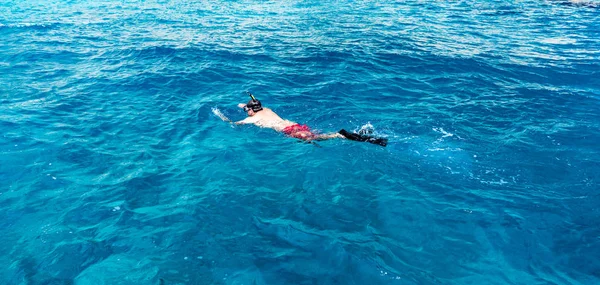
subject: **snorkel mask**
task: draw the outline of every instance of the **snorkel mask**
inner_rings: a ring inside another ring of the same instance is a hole
[[[247,90],[246,92],[251,98],[251,100],[243,108],[245,112],[248,112],[250,110],[254,110],[252,111],[257,112],[263,110],[261,103],[249,92]]]

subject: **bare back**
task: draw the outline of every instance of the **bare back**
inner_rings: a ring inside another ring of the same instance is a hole
[[[267,128],[271,128],[275,130],[280,132],[286,127],[297,124],[296,123],[288,120],[285,120],[280,117],[274,112],[268,108],[263,108],[263,110],[254,114],[254,115],[249,117],[237,123],[242,124],[253,124],[257,126]]]

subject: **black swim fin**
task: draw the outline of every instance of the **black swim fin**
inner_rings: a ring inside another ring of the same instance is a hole
[[[388,139],[384,138],[379,138],[371,136],[360,134],[347,132],[347,131],[343,129],[338,132],[339,133],[347,139],[362,142],[368,142],[374,144],[380,145],[385,147],[387,145]]]

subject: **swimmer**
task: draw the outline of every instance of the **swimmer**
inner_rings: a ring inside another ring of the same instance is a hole
[[[251,93],[247,92],[251,99],[247,104],[239,103],[238,107],[243,109],[248,115],[245,119],[233,123],[237,125],[250,124],[265,128],[271,128],[288,136],[309,142],[312,141],[319,141],[337,138],[373,143],[383,146],[387,146],[387,139],[369,136],[363,133],[350,133],[343,129],[336,133],[322,134],[315,134],[308,126],[299,124],[282,118],[270,109],[262,106],[261,102],[254,97]],[[231,122],[229,119],[223,116],[219,116],[222,120]]]

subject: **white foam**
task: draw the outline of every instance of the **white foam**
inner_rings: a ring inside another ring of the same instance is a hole
[[[441,133],[443,134],[442,138],[449,137],[455,136],[454,135],[454,134],[447,132],[442,128],[432,128],[432,130],[437,131],[435,132]]]
[[[377,132],[374,126],[369,122],[366,123],[359,128],[355,129],[354,130],[355,133],[364,133],[381,137],[388,137],[388,134],[385,134]]]
[[[437,147],[435,148],[429,148],[426,150],[431,151],[433,152],[434,151],[462,151],[462,149],[460,148],[441,148]]]
[[[562,37],[558,37],[554,38],[549,38],[541,40],[542,43],[557,44],[563,44],[561,45],[569,44],[573,44],[577,42],[575,39]]]
[[[361,126],[360,130],[374,130],[374,126],[369,122],[367,122],[367,123],[362,126]]]
[[[214,107],[211,109],[214,115],[215,115],[224,121],[232,121],[224,115],[218,108]]]

